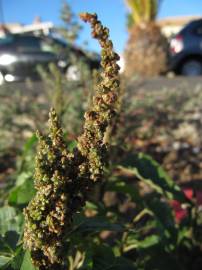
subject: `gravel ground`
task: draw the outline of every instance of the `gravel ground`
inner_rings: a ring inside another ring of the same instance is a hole
[[[160,77],[158,78],[130,82],[128,85],[129,91],[127,98],[127,105],[126,110],[128,110],[124,123],[127,135],[126,139],[136,150],[149,154],[163,166],[173,179],[182,183],[193,181],[202,180],[202,115],[202,77],[190,78],[181,77],[169,78]]]
[[[129,94],[127,99],[126,116],[123,126],[126,142],[133,145],[134,149],[145,152],[151,155],[164,166],[164,167],[176,181],[184,182],[202,179],[202,139],[201,135],[202,131],[202,77],[175,77],[171,78],[165,77],[159,77],[155,78],[142,80],[133,80],[126,84]],[[5,166],[0,166],[0,174],[7,169],[9,174],[9,164],[13,162],[13,157],[18,143],[25,142],[38,127],[40,123],[44,123],[47,118],[46,107],[44,107],[44,101],[41,97],[45,90],[43,83],[39,81],[37,82],[25,82],[11,83],[0,87],[0,161],[5,159],[9,161]],[[80,106],[81,101],[78,100]]]
[[[196,87],[201,84],[202,84],[202,76],[198,77],[186,77],[178,76],[176,77],[158,77],[149,79],[133,80],[128,84],[128,87],[132,90],[141,90],[141,89],[150,91],[154,90],[159,91],[157,90],[161,90],[164,88],[170,89],[177,88],[183,89],[184,87],[189,88],[191,89]],[[38,81],[35,82],[26,82],[28,83],[20,82],[11,83],[7,84],[8,88],[13,90],[18,89],[24,91],[29,91],[31,90],[37,93],[45,90],[42,82]],[[3,86],[0,86],[0,92],[2,87]]]

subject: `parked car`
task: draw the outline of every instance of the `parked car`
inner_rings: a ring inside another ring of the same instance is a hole
[[[54,62],[67,76],[67,77],[73,80],[77,80],[79,76],[78,71],[76,64],[72,64],[71,57],[73,55],[78,59],[82,59],[89,67],[91,69],[99,69],[99,57],[90,58],[85,52],[78,48],[69,44],[61,38],[57,38],[52,36],[39,36],[19,34],[8,34],[0,38],[0,83],[1,85],[4,81],[8,82],[25,80],[26,78],[37,79],[40,77],[37,71],[37,66],[40,65],[47,69],[49,63]]]
[[[177,74],[188,76],[193,76],[202,75],[202,19],[198,19],[190,22],[175,36],[171,39],[169,52],[170,56],[170,70],[174,71]]]

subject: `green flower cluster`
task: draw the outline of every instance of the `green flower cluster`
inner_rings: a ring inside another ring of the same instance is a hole
[[[67,148],[63,139],[63,133],[58,120],[54,109],[50,110],[49,131],[49,135],[46,137],[38,134],[39,143],[36,160],[35,185],[37,191],[36,195],[25,210],[24,247],[30,251],[33,262],[40,270],[53,269],[64,269],[67,253],[66,242],[68,233],[71,229],[73,214],[79,211],[84,205],[89,192],[95,181],[101,179],[107,159],[106,155],[108,145],[105,139],[106,132],[113,118],[116,114],[116,106],[119,90],[119,80],[118,76],[119,66],[115,63],[119,58],[117,54],[113,51],[113,47],[112,43],[109,39],[109,30],[103,26],[97,19],[97,16],[86,13],[81,15],[82,19],[91,23],[93,30],[92,35],[99,40],[102,50],[102,63],[103,71],[101,75],[102,79],[95,90],[96,91],[91,108],[85,114],[84,132],[78,139],[78,143],[73,153],[68,153]]]
[[[101,22],[97,18],[96,14],[83,13],[79,16],[86,22],[90,22],[92,29],[92,36],[98,40],[102,48],[101,57],[101,64],[103,71],[101,74],[101,80],[95,89],[96,91],[90,110],[85,113],[84,133],[78,138],[78,148],[82,155],[87,159],[82,165],[83,173],[90,172],[90,179],[97,182],[102,176],[104,167],[107,160],[106,156],[108,143],[105,139],[106,132],[116,114],[116,110],[119,92],[120,81],[119,80],[119,67],[117,64],[119,57],[113,50],[113,45],[111,40],[109,40],[109,32],[108,28],[102,26]]]
[[[85,201],[80,194],[83,185],[80,185],[77,171],[78,165],[75,161],[74,155],[67,152],[66,146],[63,140],[63,133],[61,129],[54,109],[52,109],[50,113],[49,127],[50,133],[48,137],[46,138],[39,134],[38,135],[39,142],[38,147],[38,151],[36,159],[35,184],[37,191],[36,195],[25,210],[24,246],[30,250],[34,264],[41,269],[61,269],[64,258],[63,257],[63,252],[65,243],[66,235],[71,224],[73,213],[83,206]]]

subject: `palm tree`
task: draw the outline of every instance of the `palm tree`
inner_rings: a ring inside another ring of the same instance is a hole
[[[129,26],[129,38],[125,52],[125,57],[126,67],[125,72],[127,76],[137,75],[150,76],[158,75],[166,71],[167,59],[167,39],[163,36],[159,27],[155,21],[159,8],[160,4],[160,0],[125,0],[130,9],[128,28]]]

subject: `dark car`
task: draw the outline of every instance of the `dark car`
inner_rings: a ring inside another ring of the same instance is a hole
[[[198,19],[193,21],[189,23],[175,36],[171,39],[170,44],[170,69],[174,71],[177,74],[188,76],[193,76],[202,75],[202,19]]]
[[[37,66],[42,66],[46,69],[51,62],[56,64],[70,79],[74,80],[78,80],[78,71],[76,65],[72,63],[71,58],[73,54],[77,59],[81,59],[88,65],[90,69],[95,69],[99,68],[99,58],[91,58],[85,53],[80,49],[65,42],[65,40],[50,36],[36,36],[32,35],[12,34],[8,34],[0,38],[0,84],[7,80],[7,82],[24,80],[27,78],[38,79],[39,75],[37,71]]]

